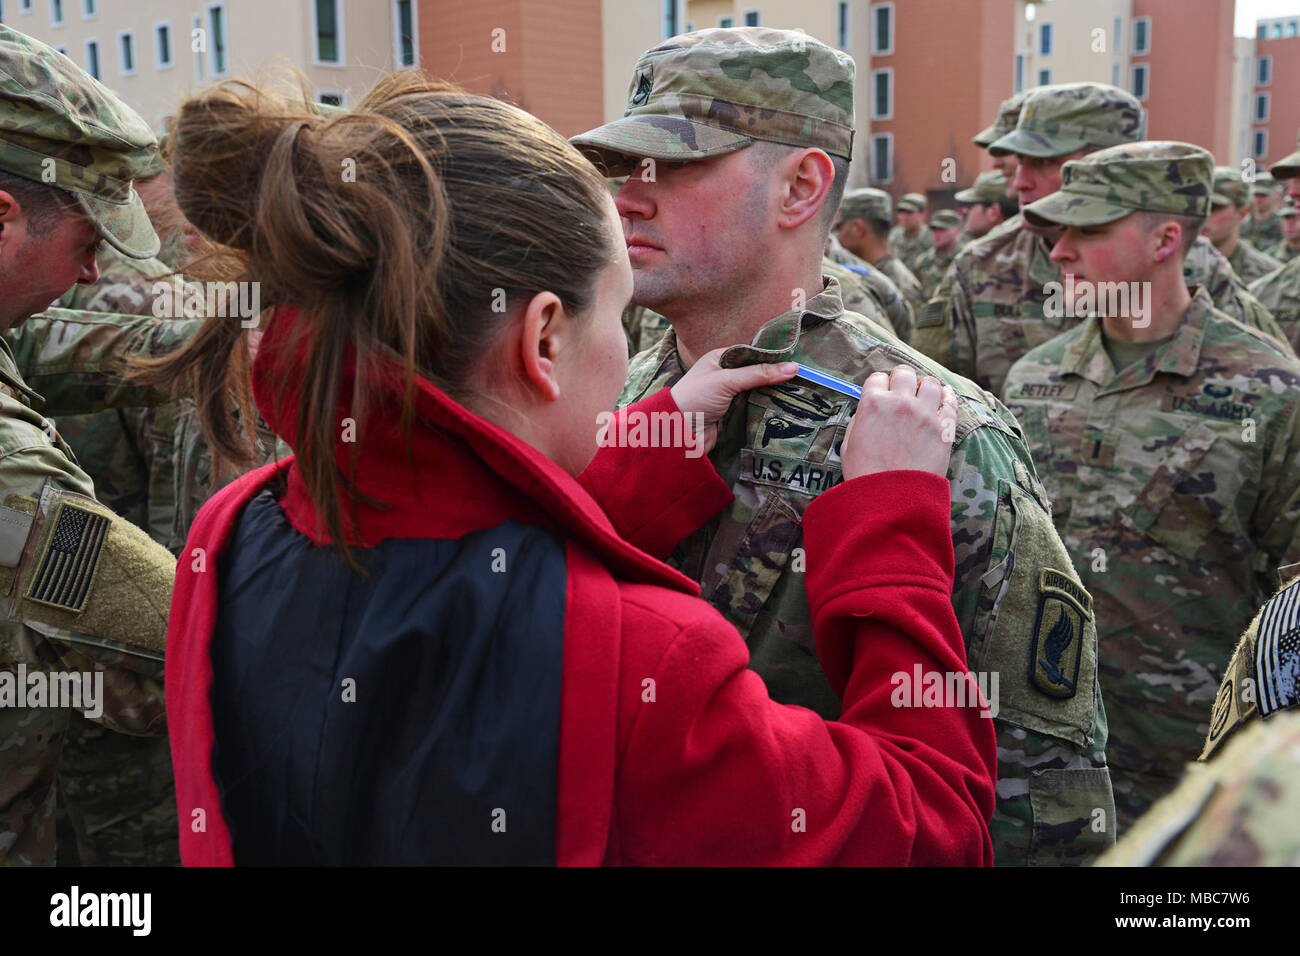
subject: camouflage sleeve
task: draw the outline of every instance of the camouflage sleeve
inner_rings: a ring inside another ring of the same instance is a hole
[[[910,344],[929,357],[951,370],[974,381],[975,373],[974,319],[969,300],[956,265],[962,260],[960,256],[949,268],[936,293],[925,305],[916,319],[916,329]]]
[[[1275,344],[1287,354],[1294,357],[1296,354],[1287,337],[1286,333],[1267,308],[1252,294],[1244,289],[1238,289],[1236,297],[1242,308],[1242,321],[1247,325],[1259,330],[1272,338]]]
[[[990,687],[998,740],[998,800],[990,828],[998,865],[1081,865],[1089,862],[1115,841],[1113,794],[1105,757],[1107,723],[1098,680],[1096,631],[1091,602],[1051,521],[1050,505],[1009,412],[1001,409],[1000,416],[958,438],[950,468],[953,496],[952,519],[956,564],[953,605],[967,642],[968,664],[983,686]]]
[[[122,359],[131,356],[160,356],[178,348],[197,332],[202,320],[185,320],[50,309],[32,318],[6,334],[20,372],[27,385],[46,399],[42,411],[49,416],[91,413],[107,407],[152,406],[171,400],[164,390],[135,383],[127,375]]]
[[[1272,443],[1261,469],[1260,490],[1252,519],[1253,535],[1270,561],[1270,570],[1300,561],[1300,395],[1286,406],[1286,413],[1274,423],[1262,422],[1258,424],[1263,439]]]

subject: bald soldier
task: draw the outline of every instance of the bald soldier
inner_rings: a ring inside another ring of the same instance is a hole
[[[1242,221],[1250,212],[1249,185],[1242,177],[1241,171],[1236,167],[1216,166],[1215,170],[1211,212],[1203,228],[1203,234],[1228,261],[1241,279],[1249,283],[1281,267],[1281,262],[1257,249],[1250,241],[1239,236]]]
[[[897,223],[889,230],[887,238],[896,255],[910,271],[921,255],[932,246],[932,237],[926,226],[925,216],[928,204],[925,196],[920,193],[906,193],[897,204]]]
[[[1017,216],[961,250],[937,292],[921,311],[913,343],[920,351],[998,394],[1011,365],[1029,350],[1073,326],[1073,317],[1045,315],[1049,286],[1061,277],[1049,254],[1054,237]],[[1137,98],[1118,88],[1098,83],[1075,83],[1037,88],[1026,97],[1014,130],[988,146],[991,154],[1011,152],[1021,157],[1013,183],[1021,208],[1058,190],[1063,164],[1101,148],[1141,140],[1146,116]],[[1281,333],[1262,306],[1240,288],[1241,282],[1223,257],[1205,240],[1199,240],[1183,262],[1187,283],[1204,285],[1216,304],[1233,317],[1281,337]]]
[[[1065,229],[1050,254],[1065,276],[1058,303],[1085,316],[1075,328],[1031,350],[1009,370],[1004,398],[1020,420],[1053,504],[1054,520],[1096,605],[1100,665],[1109,721],[1108,755],[1121,831],[1173,786],[1184,763],[1197,755],[1229,648],[1224,636],[1239,634],[1269,592],[1277,567],[1300,560],[1300,361],[1271,339],[1217,311],[1204,290],[1186,288],[1180,263],[1209,213],[1213,191],[1213,157],[1202,148],[1177,142],[1146,142],[1109,148],[1064,165],[1061,190],[1024,208],[1027,221]]]
[[[716,361],[726,368],[792,359],[831,378],[802,379],[741,394],[718,424],[718,441],[709,458],[736,495],[732,504],[683,541],[646,544],[701,585],[703,596],[737,627],[772,698],[837,718],[841,705],[817,663],[803,575],[801,515],[816,496],[840,481],[838,446],[856,403],[849,386],[902,361],[951,385],[958,395],[959,418],[950,471],[956,575],[952,600],[972,670],[1000,681],[994,719],[999,741],[998,802],[990,825],[998,864],[1085,864],[1113,840],[1113,806],[1105,760],[1106,721],[1097,680],[1092,604],[1051,524],[1045,497],[1014,419],[996,400],[844,310],[838,282],[822,274],[819,264],[852,155],[854,63],[849,56],[798,32],[746,28],[702,31],[666,40],[636,61],[625,116],[573,140],[607,170],[636,168],[648,157],[659,162],[655,182],[630,177],[617,196],[634,273],[633,301],[663,313],[673,326],[656,348],[635,357],[620,404],[630,404],[675,382],[697,361]],[[1064,617],[1070,631],[1063,653],[1078,668],[1062,679],[1032,670],[1035,643]],[[587,484],[611,516],[635,513],[638,489],[622,475],[611,486]],[[619,527],[621,533],[639,542],[635,527]]]
[[[843,248],[886,275],[902,293],[915,313],[925,304],[921,284],[908,266],[895,255],[889,241],[893,202],[889,194],[879,189],[865,187],[847,191],[842,198],[832,231]]]
[[[931,215],[930,228],[934,241],[933,247],[921,256],[916,277],[922,288],[923,297],[928,298],[935,290],[959,250],[963,219],[954,210],[940,210]]]
[[[0,623],[0,838],[0,865],[55,863],[54,813],[60,752],[70,717],[76,710],[125,734],[156,734],[163,726],[162,663],[174,558],[95,499],[93,486],[50,420],[38,412],[44,400],[24,381],[8,342],[0,339],[0,591],[5,597],[6,619]],[[0,332],[25,321],[74,282],[91,283],[97,279],[96,250],[104,242],[130,258],[148,259],[160,245],[131,182],[156,144],[148,127],[114,95],[44,43],[0,26],[0,161]],[[105,375],[104,359],[117,344],[148,336],[159,321],[52,312],[43,317],[37,335],[51,333],[69,361],[51,360],[49,350],[33,366],[41,366],[87,411],[131,387]],[[31,334],[16,339],[21,352],[37,344]]]

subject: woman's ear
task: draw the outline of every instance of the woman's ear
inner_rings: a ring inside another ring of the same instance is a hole
[[[537,294],[525,305],[521,319],[521,332],[518,342],[520,362],[526,384],[535,389],[544,401],[553,402],[560,398],[560,387],[556,364],[558,355],[570,346],[573,325],[560,300],[552,292],[542,292]]]

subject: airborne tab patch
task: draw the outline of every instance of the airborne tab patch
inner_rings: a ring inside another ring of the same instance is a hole
[[[36,559],[36,568],[26,594],[31,601],[80,614],[88,600],[101,553],[109,532],[111,519],[63,500],[59,505],[49,533]]]
[[[1064,574],[1045,568],[1040,574],[1038,610],[1034,628],[1029,667],[1029,677],[1034,686],[1047,696],[1058,699],[1069,699],[1076,694],[1083,649],[1083,638],[1087,621],[1092,618],[1091,599],[1084,589]]]

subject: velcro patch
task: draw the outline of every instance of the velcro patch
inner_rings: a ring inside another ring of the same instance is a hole
[[[1261,616],[1255,643],[1255,671],[1258,680],[1257,693],[1257,705],[1262,716],[1267,717],[1276,711],[1300,705],[1300,587],[1292,587],[1278,593],[1266,606]]]
[[[949,299],[932,299],[924,305],[915,320],[915,327],[920,328],[944,325]]]
[[[17,568],[34,519],[34,514],[6,505],[0,505],[0,568]]]
[[[1092,618],[1091,598],[1085,590],[1066,575],[1051,569],[1043,569],[1040,574],[1038,608],[1031,645],[1030,680],[1036,688],[1046,695],[1057,699],[1069,699],[1076,695],[1086,622]]]
[[[76,613],[83,611],[91,592],[103,547],[108,535],[111,522],[109,518],[66,501],[61,501],[49,533],[36,559],[36,568],[25,596],[32,601]]]
[[[1021,399],[1030,400],[1054,400],[1070,401],[1076,399],[1079,389],[1079,382],[1075,380],[1066,382],[1018,382],[1007,386],[1009,400]]]

